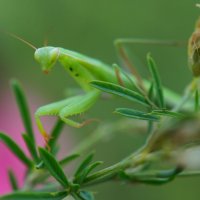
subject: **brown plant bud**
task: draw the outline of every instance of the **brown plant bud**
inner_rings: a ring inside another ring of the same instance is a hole
[[[187,118],[176,120],[170,120],[162,127],[158,128],[152,136],[148,141],[149,151],[152,152],[159,150],[167,150],[172,151],[179,148],[184,146],[185,145],[196,143],[200,142],[200,117],[198,116],[188,116]]]
[[[190,38],[189,37],[188,46],[188,62],[189,68],[190,68],[192,72],[194,77],[199,77],[200,75],[200,18],[199,18],[196,23],[195,29]]]

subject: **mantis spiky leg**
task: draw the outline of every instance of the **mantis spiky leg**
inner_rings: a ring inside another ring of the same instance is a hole
[[[88,93],[83,96],[72,97],[72,101],[70,101],[70,103],[60,110],[59,115],[59,116],[63,122],[64,121],[67,124],[74,127],[79,128],[83,126],[93,120],[87,120],[81,123],[74,121],[68,118],[70,117],[70,116],[83,113],[84,112],[90,108],[96,101],[100,94],[100,92],[94,91]]]
[[[138,75],[137,71],[135,71],[135,68],[133,64],[130,60],[127,53],[125,46],[127,44],[139,44],[152,45],[156,45],[175,46],[173,47],[182,46],[186,46],[187,43],[183,41],[175,41],[161,40],[143,39],[124,38],[123,38],[119,39],[116,39],[114,42],[115,45],[117,49],[120,56],[124,62],[134,75],[137,77]]]
[[[92,120],[88,120],[81,123],[74,121],[73,120],[68,118],[68,117],[85,112],[87,110],[93,105],[100,94],[98,91],[94,90],[89,92],[84,95],[79,95],[74,97],[68,98],[68,99],[53,103],[43,106],[38,109],[35,114],[35,119],[40,132],[42,134],[46,144],[47,144],[50,138],[49,137],[44,128],[40,119],[41,116],[51,115],[52,116],[58,116],[66,123],[71,126],[76,127],[80,127]]]
[[[125,45],[130,44],[140,44],[151,45],[155,45],[176,46],[174,47],[180,46],[184,46],[188,43],[181,41],[172,41],[162,40],[144,39],[124,38],[119,38],[121,39],[116,39],[114,42],[115,45],[120,57],[124,63],[127,68],[128,66],[128,68],[135,77],[137,81],[139,87],[143,90],[145,90],[142,81],[142,79],[136,68],[133,63],[130,59],[127,53]]]
[[[49,115],[52,116],[56,116],[58,115],[60,110],[64,107],[70,103],[70,101],[72,101],[74,97],[72,97],[70,98],[56,102],[40,107],[39,107],[35,113],[35,118],[37,126],[38,126],[39,130],[43,137],[46,143],[48,142],[49,138],[49,136],[45,130],[41,121],[40,117],[43,116]]]

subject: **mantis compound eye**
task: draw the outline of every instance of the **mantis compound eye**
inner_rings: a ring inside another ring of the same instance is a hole
[[[40,51],[41,50],[37,49],[34,54],[34,59],[38,62],[40,62]]]
[[[57,61],[58,58],[60,53],[59,48],[53,48],[50,52],[49,59],[50,57],[50,63],[53,64]]]

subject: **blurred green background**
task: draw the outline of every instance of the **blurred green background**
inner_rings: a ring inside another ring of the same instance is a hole
[[[42,47],[44,43],[47,39],[49,45],[61,47],[74,50],[95,58],[101,59],[109,64],[115,63],[119,61],[113,43],[114,39],[121,38],[145,38],[177,40],[187,40],[193,30],[195,21],[199,15],[199,9],[194,6],[197,1],[191,0],[174,1],[160,0],[143,1],[139,0],[69,0],[0,0],[0,28],[14,33],[31,42],[37,47]],[[33,58],[33,50],[20,42],[3,34],[0,34],[0,82],[1,96],[3,96],[5,91],[9,89],[9,79],[16,78],[22,82],[26,90],[43,99],[43,104],[64,98],[64,89],[76,86],[72,79],[63,70],[59,65],[47,76],[42,73],[38,65]],[[200,179],[196,178],[178,179],[173,182],[163,186],[157,187],[142,185],[122,185],[118,183],[108,183],[90,188],[94,191],[98,191],[96,196],[97,200],[118,199],[142,199],[155,200],[160,199],[164,200],[173,199],[177,200],[198,199]],[[145,54],[150,51],[157,62],[162,78],[164,84],[178,92],[182,92],[184,87],[191,78],[191,74],[187,67],[187,52],[186,47],[176,48],[146,45],[134,45],[128,47],[131,58],[137,60],[137,65],[142,74],[146,76],[145,63]],[[116,162],[128,154],[134,149],[139,146],[144,139],[144,136],[132,133],[121,133],[108,142],[95,147],[97,154],[95,158],[105,160],[106,165]],[[113,117],[111,113],[115,107],[127,104],[115,98],[115,105],[113,100],[107,101],[99,101],[97,105],[89,112],[88,117],[90,115],[99,117],[103,120],[117,119],[117,117]],[[83,128],[83,131],[71,129],[71,132],[75,132],[74,138],[81,141],[87,133],[91,132],[94,126]]]

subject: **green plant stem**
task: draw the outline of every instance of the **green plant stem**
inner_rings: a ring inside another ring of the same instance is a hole
[[[82,154],[86,152],[92,148],[92,146],[93,146],[99,142],[104,140],[105,141],[110,138],[117,132],[119,132],[123,131],[123,133],[128,132],[129,132],[131,128],[132,132],[134,128],[135,131],[141,132],[145,132],[146,128],[146,123],[144,122],[138,123],[133,124],[133,121],[129,119],[121,119],[114,123],[110,122],[111,123],[101,124],[96,128],[96,129],[87,139],[83,141],[69,153],[72,154]]]
[[[185,93],[184,94],[177,105],[175,106],[174,107],[172,111],[176,112],[180,110],[189,100],[196,89],[197,87],[197,81],[198,81],[197,79],[193,79],[189,85],[185,90]]]
[[[96,129],[87,139],[82,142],[69,153],[69,155],[74,154],[82,154],[87,152],[97,143],[103,140],[106,140],[110,138],[114,134],[117,132],[121,132],[121,131],[125,132],[129,132],[130,128],[133,129],[134,125],[131,120],[123,119],[121,119],[114,124],[112,123],[100,124]],[[31,187],[35,187],[37,184],[41,184],[41,180],[43,182],[47,180],[47,179],[50,175],[49,173],[43,170],[37,171],[39,170],[33,170],[33,171],[27,178],[24,190],[27,190],[31,188]],[[135,130],[139,132],[144,132],[146,128],[146,123],[142,122],[138,124],[135,124]]]
[[[119,162],[113,165],[96,172],[88,176],[84,181],[82,186],[84,187],[90,185],[94,185],[100,183],[109,181],[115,179],[115,178],[119,173],[120,172],[128,168],[134,169],[140,165],[142,165],[144,161],[149,158],[143,156],[143,151],[146,147],[143,147],[135,153],[131,155]],[[109,123],[107,124],[101,125],[91,134],[89,138],[81,143],[75,148],[70,152],[73,153],[81,153],[86,152],[95,144],[102,140],[111,136],[116,132],[121,132],[119,131],[127,132],[130,126],[129,122],[131,121],[127,120],[119,120],[118,122],[114,124],[115,125]],[[28,180],[27,179],[26,185],[27,184],[24,189],[27,190],[34,186],[34,187],[39,183],[37,179],[42,177],[42,173],[41,176],[37,176],[37,171],[32,172],[35,173],[35,178]],[[190,103],[192,102],[188,102],[188,100],[191,95],[190,91],[186,93],[188,94],[184,96],[179,104],[179,107],[181,107],[187,103],[186,107],[190,108]],[[180,100],[179,96],[174,93],[173,92],[169,98],[173,100],[172,105],[176,105],[173,103],[178,101],[175,100]],[[146,127],[145,126],[143,122],[140,128],[142,128],[144,131]],[[48,177],[44,170],[44,174],[46,178],[42,181],[45,181]],[[183,173],[179,176],[185,176],[188,174]],[[167,91],[167,95],[172,92],[171,91]],[[136,169],[135,174],[139,174]],[[147,157],[152,156],[150,153]],[[37,184],[31,184],[35,182]],[[166,88],[164,91],[166,92]],[[55,187],[57,187],[56,184]]]
[[[180,95],[177,93],[171,90],[166,87],[163,87],[164,97],[167,104],[169,106],[173,107],[177,105],[177,102],[180,102],[181,98],[182,99],[181,95]],[[193,107],[193,101],[188,101],[184,104],[184,108],[187,110],[191,110]],[[144,80],[144,82],[145,88],[149,88],[150,86],[150,82],[146,80]]]
[[[131,177],[130,178],[132,177],[134,179],[136,177],[144,178],[142,177],[149,178],[154,177],[161,171],[155,170],[154,171],[142,172],[137,172],[133,174],[127,174]],[[200,175],[200,171],[198,170],[196,171],[186,171],[181,173],[176,176],[180,178],[186,177],[190,177],[198,175]]]
[[[110,137],[112,133],[113,135],[114,129],[115,129],[113,125],[108,124],[104,124],[103,126],[101,125],[98,127],[97,128],[87,139],[83,141],[70,152],[70,154],[74,154],[74,153],[78,154],[82,154],[88,151],[94,145],[104,138],[108,137],[108,134]]]
[[[143,147],[134,153],[127,157],[121,161],[113,165],[101,170],[97,172],[92,174],[85,179],[84,182],[85,185],[92,185],[98,183],[107,181],[111,179],[120,172],[128,168],[133,168],[131,169],[138,167],[138,166],[143,164],[151,155],[150,153],[147,158],[143,152],[145,153],[146,146],[145,146]]]

